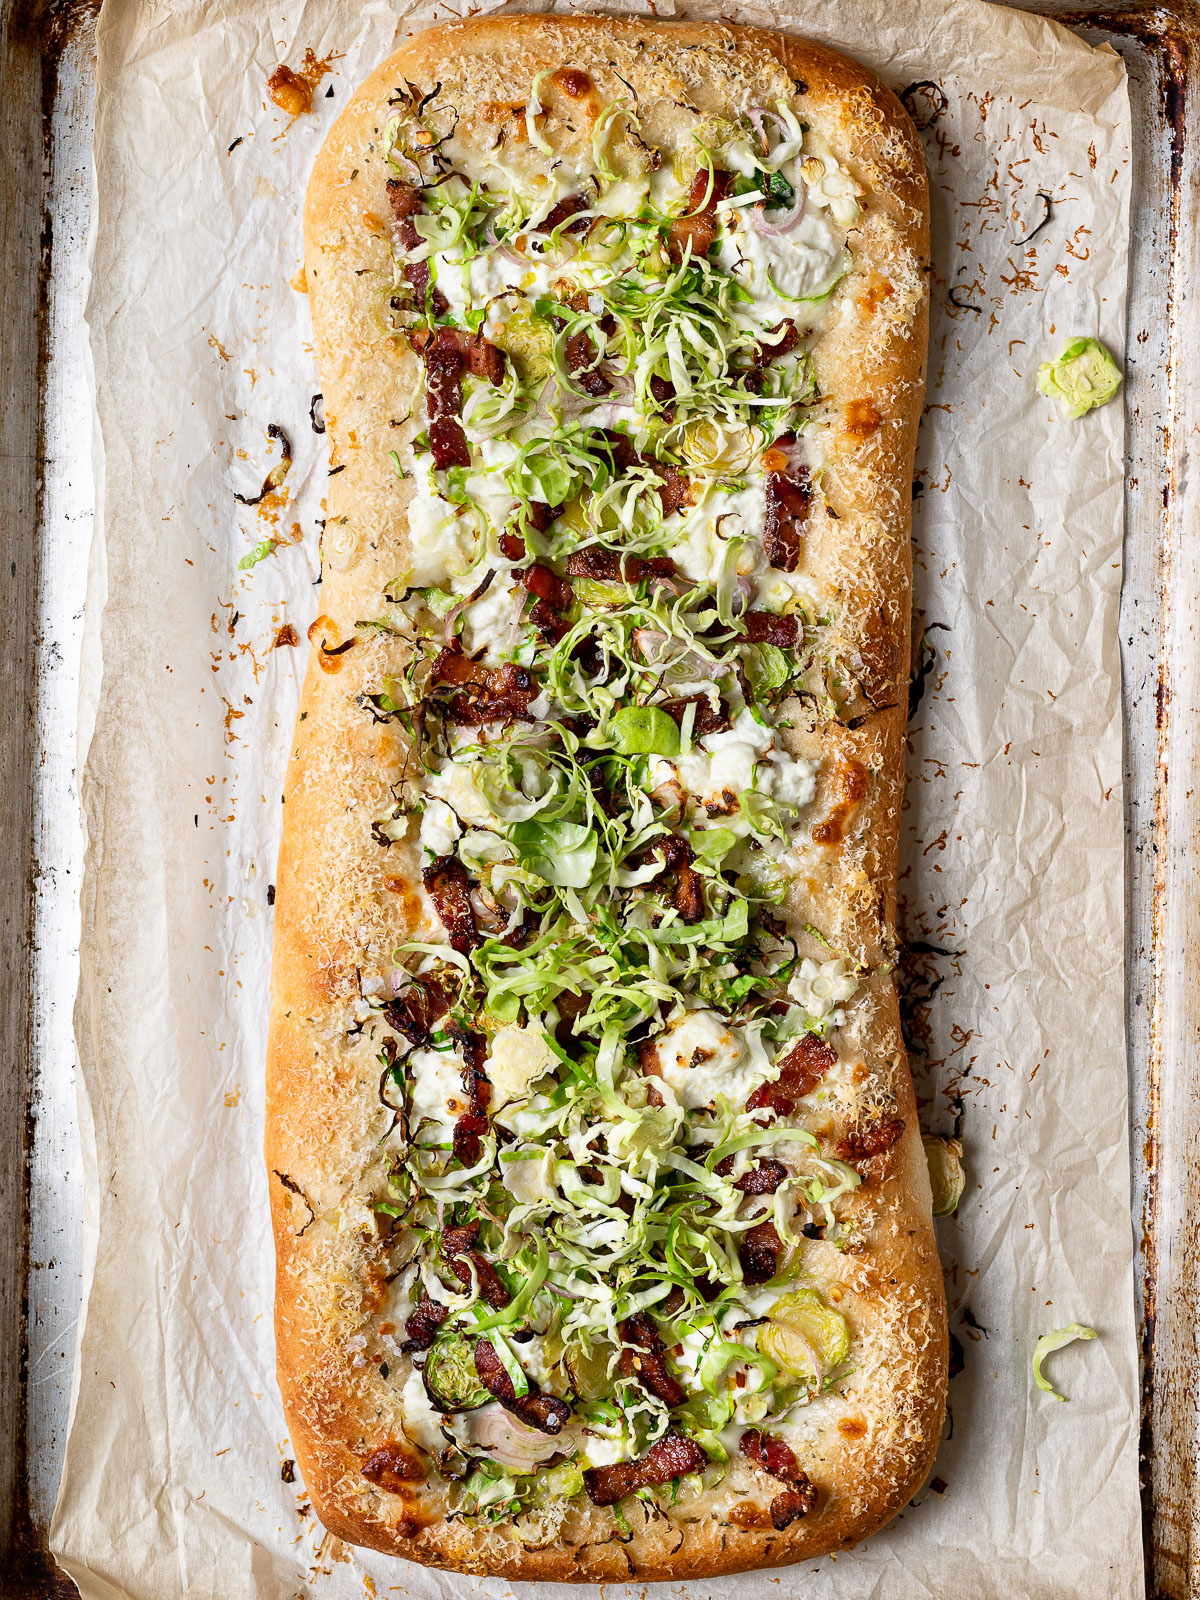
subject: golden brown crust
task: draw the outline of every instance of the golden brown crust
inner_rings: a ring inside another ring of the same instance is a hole
[[[384,868],[360,843],[403,753],[388,729],[365,724],[353,700],[374,671],[373,645],[365,639],[328,672],[312,653],[290,769],[278,879],[266,1138],[277,1260],[278,1371],[296,1457],[321,1521],[345,1540],[439,1566],[524,1579],[686,1578],[778,1565],[854,1545],[904,1507],[927,1474],[941,1429],[946,1363],[944,1306],[921,1142],[892,981],[878,977],[855,1007],[851,1044],[871,1070],[871,1093],[907,1123],[885,1183],[865,1182],[855,1204],[867,1251],[826,1264],[845,1289],[867,1348],[889,1352],[848,1383],[831,1437],[815,1440],[818,1508],[782,1533],[760,1526],[763,1485],[737,1463],[725,1485],[655,1517],[632,1501],[633,1540],[619,1543],[608,1511],[572,1509],[547,1548],[529,1548],[512,1532],[447,1520],[409,1445],[414,1480],[388,1493],[362,1476],[363,1457],[384,1443],[404,1440],[397,1398],[355,1343],[382,1290],[377,1245],[361,1219],[381,1129],[375,1057],[345,1041],[332,1015],[353,994],[358,966],[421,917],[413,860]],[[845,641],[868,706],[861,727],[837,731],[833,754],[871,774],[865,799],[845,809],[844,842],[814,854],[812,877],[827,883],[838,920],[836,942],[875,964],[890,953],[903,762],[910,589],[909,479],[922,390],[926,331],[927,199],[920,146],[898,102],[869,72],[820,45],[786,35],[733,27],[509,15],[434,28],[411,40],[367,79],[333,129],[316,163],[305,206],[306,266],[334,460],[347,468],[330,481],[328,528],[348,527],[360,546],[342,571],[326,552],[326,636],[350,637],[360,599],[384,582],[406,535],[402,501],[387,463],[389,407],[412,378],[412,355],[383,336],[362,283],[385,271],[387,247],[368,223],[384,203],[377,143],[392,86],[402,77],[425,88],[455,72],[467,103],[505,94],[523,101],[534,72],[573,61],[597,78],[657,68],[717,96],[745,89],[776,63],[796,83],[798,108],[824,131],[866,190],[864,218],[854,241],[856,314],[836,320],[815,351],[827,407],[825,496],[834,513],[817,528],[818,558],[837,573],[857,628]]]

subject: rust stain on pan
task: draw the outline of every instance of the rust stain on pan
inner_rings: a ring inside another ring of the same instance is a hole
[[[8,1510],[8,1525],[0,1529],[5,1578],[18,1587],[8,1592],[65,1600],[76,1595],[76,1588],[57,1567],[46,1549],[46,1530],[33,1522],[28,1494],[29,1281],[31,1269],[42,1264],[31,1262],[29,1244],[32,1200],[32,1157],[38,1106],[36,1068],[30,1055],[29,1010],[26,1006],[23,1057],[26,1062],[23,1189],[18,1241],[18,1268],[21,1291],[20,1362],[18,1393],[3,1398],[16,1408],[14,1457],[4,1468],[12,1473],[12,1497]],[[52,114],[57,93],[60,56],[92,27],[100,8],[100,0],[16,0],[3,20],[3,68],[40,94],[44,171],[49,173],[52,155]],[[48,186],[43,186],[37,315],[37,386],[39,454],[44,444],[43,388],[47,361],[48,286],[53,256],[52,222],[45,208]],[[38,483],[36,505],[37,526],[43,521],[42,486]],[[27,901],[31,918],[35,890],[31,882]],[[32,923],[26,927],[25,948],[31,947]],[[36,129],[27,130],[36,140]]]
[[[1156,1266],[1159,1247],[1158,1135],[1162,1073],[1162,964],[1155,959],[1144,1149],[1145,1195],[1141,1225],[1141,1409],[1139,1461],[1147,1600],[1180,1600],[1195,1593],[1175,1540],[1170,1548],[1159,1536],[1168,1527],[1182,1528],[1184,1550],[1194,1509],[1155,1498],[1152,1468],[1156,1450],[1167,1445],[1156,1436],[1156,1339],[1158,1316]],[[1178,249],[1193,37],[1200,31],[1200,15],[1190,0],[1178,0],[1177,5],[1134,9],[1065,10],[1053,14],[1065,26],[1134,40],[1157,59],[1161,124],[1167,134],[1169,154],[1167,194],[1170,272],[1167,285],[1167,318],[1173,323],[1177,309]],[[1171,691],[1167,652],[1164,648],[1156,692],[1157,772],[1154,830],[1156,854],[1153,889],[1153,953],[1163,950],[1165,877],[1168,858],[1165,776],[1170,755]],[[1167,474],[1162,493],[1163,612],[1160,638],[1167,638],[1172,600],[1169,561],[1174,482],[1172,468],[1172,424],[1178,405],[1174,365],[1168,356],[1167,380],[1169,400],[1163,422],[1162,456]]]

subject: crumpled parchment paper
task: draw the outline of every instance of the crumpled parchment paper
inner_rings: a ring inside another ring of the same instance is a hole
[[[92,562],[82,726],[88,863],[78,1030],[89,1181],[88,1280],[66,1470],[51,1538],[86,1598],[222,1600],[525,1594],[530,1586],[449,1576],[345,1548],[316,1526],[291,1462],[273,1374],[272,1263],[260,1146],[273,872],[284,770],[309,625],[316,615],[324,440],[308,424],[315,378],[305,297],[288,286],[300,260],[299,209],[312,157],[349,92],[403,32],[436,16],[377,0],[106,0],[100,23],[93,276],[86,317],[96,394],[99,529]],[[1123,869],[1117,606],[1121,575],[1123,418],[1119,404],[1069,424],[1034,389],[1035,366],[1077,333],[1123,348],[1131,129],[1122,64],[1047,21],[969,0],[831,0],[725,7],[656,3],[655,15],[717,15],[808,32],[868,62],[909,99],[928,154],[935,220],[930,383],[915,472],[917,599],[932,650],[913,721],[902,860],[907,1010],[926,1125],[948,1133],[959,1114],[970,1179],[957,1217],[939,1223],[954,1332],[965,1367],[950,1385],[952,1420],[930,1485],[890,1528],[857,1551],[807,1567],[690,1586],[690,1595],[745,1600],[768,1584],[816,1600],[972,1596],[974,1600],[1132,1600],[1142,1592],[1136,1465],[1137,1404],[1122,1008]],[[265,97],[265,77],[282,61],[299,68],[306,48],[329,62],[311,114],[292,123]],[[1037,1335],[1078,1319],[1100,1334],[1052,1359],[1069,1406],[1033,1390],[1029,1362]],[[256,492],[276,455],[264,432],[282,423],[296,453],[283,509],[262,515],[233,500]],[[238,560],[269,535],[276,552],[244,572]],[[286,622],[302,644],[271,646]]]

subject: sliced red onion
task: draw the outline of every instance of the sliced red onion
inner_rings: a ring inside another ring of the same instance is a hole
[[[424,178],[419,166],[413,159],[394,146],[388,155],[389,162],[400,170],[401,175],[404,180],[419,187],[424,184]]]
[[[494,219],[490,214],[483,227],[482,234],[485,243],[506,259],[518,265],[526,265],[525,259],[521,255],[499,240],[495,230]]]
[[[648,664],[653,664],[657,658],[657,651],[654,647],[658,645],[667,643],[669,636],[661,631],[637,627],[634,631],[634,643],[642,657]]]
[[[795,190],[796,197],[793,205],[778,223],[768,223],[765,219],[765,204],[756,205],[753,209],[752,217],[753,225],[759,233],[765,236],[778,237],[790,232],[799,224],[805,213],[807,198],[807,189],[801,180],[797,179]]]
[[[790,130],[784,118],[776,111],[761,107],[753,107],[748,113],[749,119],[763,142],[764,150],[769,152],[769,140],[766,129],[766,124],[768,120],[775,122],[781,129],[785,138],[790,137]]]
[[[519,583],[514,587],[514,607],[503,648],[506,653],[512,650],[516,645],[522,617],[530,596],[529,590],[523,584]]]
[[[519,1472],[525,1472],[563,1450],[562,1440],[528,1427],[498,1404],[488,1404],[472,1416],[472,1429],[476,1442],[494,1460]]]

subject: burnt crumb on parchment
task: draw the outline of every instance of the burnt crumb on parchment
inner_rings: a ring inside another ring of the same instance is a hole
[[[918,131],[925,131],[933,127],[950,107],[948,98],[940,86],[931,80],[916,80],[901,91],[899,97]]]

